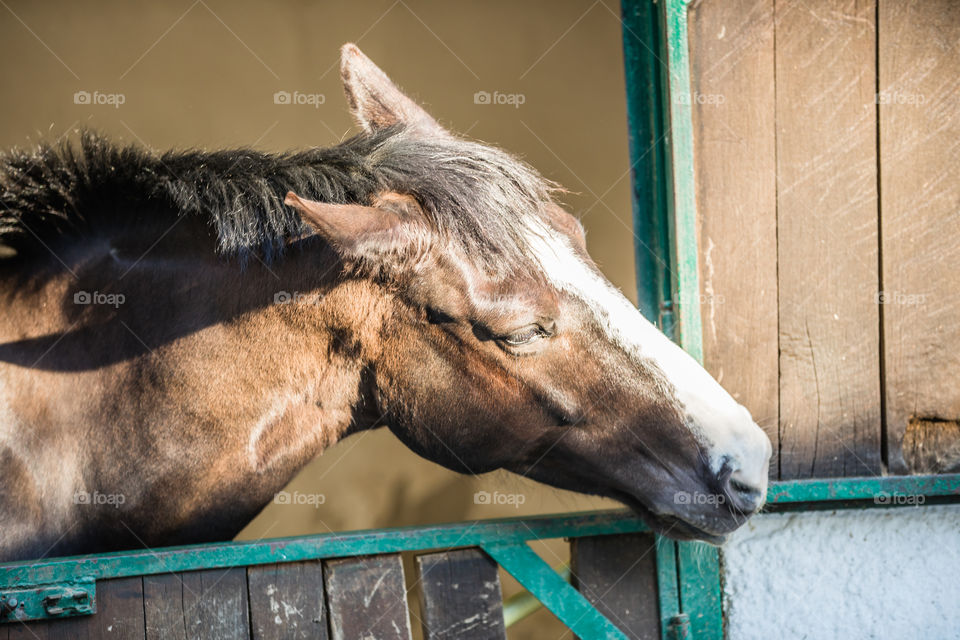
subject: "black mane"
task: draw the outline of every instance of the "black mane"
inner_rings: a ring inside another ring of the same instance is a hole
[[[296,212],[282,203],[288,190],[314,200],[339,203],[368,203],[373,195],[387,189],[416,196],[436,231],[457,237],[475,257],[497,272],[522,260],[526,249],[520,223],[524,215],[541,215],[554,187],[523,163],[492,147],[456,138],[425,140],[399,128],[354,137],[336,146],[292,153],[272,154],[246,149],[223,151],[171,151],[159,155],[137,146],[119,147],[95,133],[83,132],[78,144],[42,145],[32,152],[13,150],[0,157],[0,243],[22,258],[41,253],[49,243],[68,241],[123,222],[140,213],[171,217],[187,215],[204,216],[216,233],[220,253],[244,258],[253,252],[269,260],[280,256],[286,240],[303,234],[305,227]]]

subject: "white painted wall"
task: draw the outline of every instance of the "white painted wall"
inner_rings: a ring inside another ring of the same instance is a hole
[[[751,519],[723,548],[725,583],[724,594],[729,640],[774,639],[960,639],[960,505],[760,515]]]

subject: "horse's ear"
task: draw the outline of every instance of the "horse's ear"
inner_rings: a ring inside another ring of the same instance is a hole
[[[552,226],[571,239],[575,247],[585,253],[587,253],[586,240],[586,235],[582,223],[576,218],[561,207],[553,203],[549,203],[544,209]]]
[[[301,198],[292,192],[287,193],[284,203],[297,209],[303,219],[339,253],[348,258],[369,258],[391,254],[400,254],[413,243],[416,224],[406,215],[408,207],[417,206],[413,198],[397,194],[382,194],[372,206],[325,203]]]
[[[374,64],[356,45],[349,43],[341,48],[341,75],[346,95],[352,114],[359,125],[369,132],[375,131],[399,124],[404,124],[409,128],[425,135],[438,136],[450,135],[421,107],[399,90],[381,69]]]

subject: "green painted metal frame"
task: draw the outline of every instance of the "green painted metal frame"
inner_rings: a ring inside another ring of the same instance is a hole
[[[696,217],[691,100],[682,98],[691,92],[687,35],[687,0],[622,0],[624,62],[626,77],[635,249],[635,264],[638,287],[638,306],[641,312],[698,359],[702,359],[702,349],[696,231]]]
[[[575,633],[582,638],[623,638],[622,634],[526,544],[533,540],[633,533],[649,530],[638,517],[624,509],[568,515],[551,515],[285,538],[248,542],[235,542],[131,551],[0,564],[0,594],[31,589],[66,587],[90,581],[216,568],[224,568],[405,551],[422,551],[480,546]],[[677,637],[688,631],[694,638],[715,637],[722,632],[722,620],[709,614],[720,606],[709,578],[719,580],[719,569],[696,543],[679,543],[658,536],[657,563],[660,600],[669,604],[663,621],[664,637]],[[937,476],[858,478],[773,483],[768,492],[769,511],[818,507],[832,508],[897,507],[903,503],[885,498],[923,495],[931,501],[960,502],[960,474]]]
[[[703,358],[693,145],[692,92],[688,35],[689,0],[622,0],[624,49],[630,134],[639,309],[700,362]],[[663,640],[675,640],[686,637],[722,640],[724,634],[719,549],[697,542],[675,542],[659,537],[657,547],[658,592]],[[941,502],[960,502],[960,475],[941,476],[853,478],[772,483],[765,511],[802,510],[900,506],[894,496],[924,496],[926,505]]]
[[[250,542],[231,542],[115,552],[83,556],[25,561],[0,565],[0,590],[7,586],[63,582],[82,576],[92,576],[98,579],[275,563],[350,556],[503,544],[523,543],[532,540],[641,532],[648,529],[637,517],[622,509],[572,514],[499,519],[417,527],[408,527],[272,539]]]
[[[483,545],[483,549],[571,630],[580,638],[592,638],[627,639],[626,635],[603,615],[582,595],[525,543],[507,543],[491,542]]]
[[[702,329],[700,313],[691,99],[681,99],[691,93],[687,20],[689,0],[622,0],[624,51],[627,93],[637,265],[639,309],[700,362],[702,359]],[[696,638],[721,639],[723,634],[718,550],[702,543],[663,540],[658,543],[659,600],[663,640],[685,634],[686,630]]]
[[[615,510],[566,515],[555,515],[468,522],[443,525],[376,530],[274,539],[252,542],[235,542],[140,550],[12,563],[0,566],[0,595],[32,589],[38,592],[87,581],[177,572],[408,551],[421,551],[480,546],[577,635],[584,638],[626,638],[623,634],[562,577],[526,545],[533,540],[641,532],[648,528],[629,511]],[[49,617],[40,613],[22,618],[33,619]],[[16,621],[15,614],[2,621]]]
[[[667,143],[664,110],[663,81],[661,61],[663,32],[657,6],[651,2],[636,2],[625,0],[622,7],[624,61],[626,77],[629,152],[631,163],[633,219],[635,242],[635,267],[638,295],[638,308],[650,321],[655,323],[671,338],[675,337],[674,301],[676,288],[670,248],[675,244],[668,209]]]

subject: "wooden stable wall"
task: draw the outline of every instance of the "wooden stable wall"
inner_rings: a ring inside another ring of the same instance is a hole
[[[751,410],[775,443],[771,476],[785,479],[878,474],[887,464],[891,473],[941,472],[960,462],[960,103],[960,3],[955,0],[703,0],[692,4],[689,19],[705,365]]]

